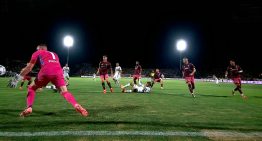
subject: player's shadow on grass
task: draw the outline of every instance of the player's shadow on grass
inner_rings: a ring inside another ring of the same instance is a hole
[[[4,115],[13,116],[11,117],[15,116],[19,116],[19,115],[22,111],[22,110],[8,109],[0,109],[0,115]]]

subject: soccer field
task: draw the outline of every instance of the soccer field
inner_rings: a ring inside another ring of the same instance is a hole
[[[155,84],[150,94],[125,93],[121,93],[121,89],[111,82],[115,92],[111,93],[107,88],[107,94],[103,94],[100,80],[97,78],[95,81],[90,78],[71,78],[69,89],[81,105],[89,110],[89,117],[83,117],[73,109],[71,105],[65,101],[63,97],[49,89],[45,89],[41,92],[37,92],[33,109],[33,113],[28,117],[20,119],[19,115],[26,106],[26,89],[24,85],[24,90],[6,88],[8,78],[0,78],[0,140],[105,140],[208,140],[231,139],[256,140],[262,140],[262,85],[253,85],[243,84],[243,92],[248,96],[248,100],[242,100],[237,91],[235,96],[230,95],[234,85],[230,83],[224,83],[219,85],[209,82],[196,82],[196,98],[193,98],[188,91],[187,86],[183,80],[164,80],[164,90],[160,89],[160,84]],[[131,79],[121,79],[122,84],[128,83]],[[146,78],[141,80],[146,83]]]

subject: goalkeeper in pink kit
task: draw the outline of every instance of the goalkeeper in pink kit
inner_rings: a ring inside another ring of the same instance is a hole
[[[37,51],[33,53],[30,61],[26,67],[20,72],[20,75],[16,76],[13,80],[10,85],[11,87],[16,83],[23,77],[27,75],[33,68],[36,62],[40,62],[41,68],[35,80],[33,85],[28,87],[27,101],[27,108],[19,115],[22,116],[27,116],[31,114],[32,112],[32,108],[35,97],[35,94],[37,89],[45,86],[50,82],[56,86],[60,91],[61,94],[66,100],[68,102],[74,107],[77,112],[81,113],[82,116],[88,116],[88,114],[87,110],[83,108],[80,104],[78,104],[74,97],[67,89],[63,75],[63,71],[60,64],[59,59],[56,53],[48,51],[46,44],[42,44],[37,46]]]

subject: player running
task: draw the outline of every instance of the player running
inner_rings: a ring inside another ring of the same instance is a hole
[[[69,84],[69,77],[70,67],[69,69],[68,64],[64,64],[66,65],[63,67],[63,75],[66,81],[66,86],[70,85]]]
[[[122,69],[120,65],[119,67],[119,63],[116,63],[115,72],[113,78],[113,79],[115,83],[115,85],[116,83],[118,87],[120,85],[119,80],[121,77]]]
[[[134,84],[137,84],[136,80],[138,80],[138,83],[141,84],[140,80],[141,82],[141,78],[142,69],[141,64],[140,66],[139,61],[136,61],[135,72],[134,70],[133,78]]]
[[[33,68],[34,67],[36,62],[39,60],[41,67],[40,71],[39,71],[38,75],[34,81],[34,84],[28,87],[27,101],[27,106],[25,110],[19,115],[23,117],[30,115],[32,112],[32,108],[35,97],[36,90],[45,86],[50,82],[56,86],[60,91],[61,95],[75,108],[77,112],[81,113],[82,116],[87,116],[88,112],[79,104],[77,102],[72,94],[68,91],[66,86],[65,83],[63,75],[63,71],[60,64],[59,59],[56,53],[48,51],[46,46],[45,44],[41,44],[37,46],[37,51],[33,53],[30,61],[28,64],[25,68],[21,70],[20,74],[15,77],[14,78],[10,83],[10,87],[14,87],[22,77],[26,76]]]
[[[182,67],[182,72],[184,79],[185,77],[186,82],[188,85],[189,90],[192,96],[195,97],[194,90],[195,88],[194,75],[196,71],[195,66],[191,63],[189,63],[188,58],[184,57],[186,58],[183,58],[183,63],[184,63]]]
[[[151,86],[152,86],[151,82],[147,82],[145,85],[141,84],[139,85],[131,83],[126,84],[125,86],[121,85],[122,92],[125,93],[137,92],[138,93],[149,93],[151,90]],[[127,87],[131,87],[131,89],[127,90],[126,89]]]
[[[227,68],[226,73],[225,71],[225,75],[226,79],[227,77],[232,79],[234,84],[236,85],[236,88],[232,90],[232,95],[235,95],[235,91],[239,91],[240,94],[243,99],[245,99],[248,97],[246,96],[245,96],[241,89],[241,74],[243,71],[239,65],[236,65],[235,61],[234,60],[230,60],[230,64]]]
[[[159,71],[161,70],[157,69],[156,70],[153,76],[152,86],[152,88],[155,83],[156,82],[160,83],[161,87],[162,90],[163,88],[163,81],[164,75]]]
[[[111,76],[113,76],[113,71],[111,65],[111,63],[107,61],[107,57],[105,54],[103,57],[103,62],[102,60],[99,64],[99,67],[97,73],[98,74],[99,72],[100,76],[100,77],[103,89],[103,93],[106,94],[105,84],[104,81],[106,81],[109,87],[111,92],[113,92],[113,87],[112,89],[111,84],[108,79],[109,75],[108,77],[108,70],[112,71],[111,72]]]

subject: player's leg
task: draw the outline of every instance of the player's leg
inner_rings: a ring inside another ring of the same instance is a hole
[[[105,82],[105,75],[100,75],[101,83],[103,89],[103,93],[106,94],[105,84],[104,80]]]
[[[55,75],[57,76],[52,76],[50,77],[52,84],[53,84],[59,89],[61,96],[63,96],[66,100],[69,103],[75,108],[77,112],[81,113],[82,116],[88,116],[88,113],[86,109],[84,108],[79,104],[77,102],[74,97],[68,90],[65,84],[65,83],[64,79],[62,75]]]
[[[163,80],[161,78],[160,81],[161,89],[163,89]]]
[[[137,84],[136,80],[139,78],[135,75],[134,74],[133,79],[134,84]]]
[[[107,84],[109,87],[111,92],[113,92],[113,89],[110,82],[108,78],[109,78],[108,75],[108,74],[105,75],[105,79],[107,83]]]
[[[242,98],[246,99],[248,97],[246,96],[245,96],[241,88],[241,79],[239,77],[237,80],[237,83],[235,83],[238,91],[239,91],[240,94]]]
[[[24,84],[25,80],[22,80],[19,88],[21,91]]]
[[[32,83],[32,78],[31,78],[28,80],[27,87],[31,85],[30,84]]]
[[[49,81],[44,78],[45,77],[39,76],[35,79],[35,80],[34,84],[33,84],[28,87],[28,92],[26,102],[27,102],[27,106],[25,110],[21,113],[20,112],[20,116],[27,116],[32,113],[32,107],[34,102],[36,90],[39,88],[40,88],[48,83]]]

